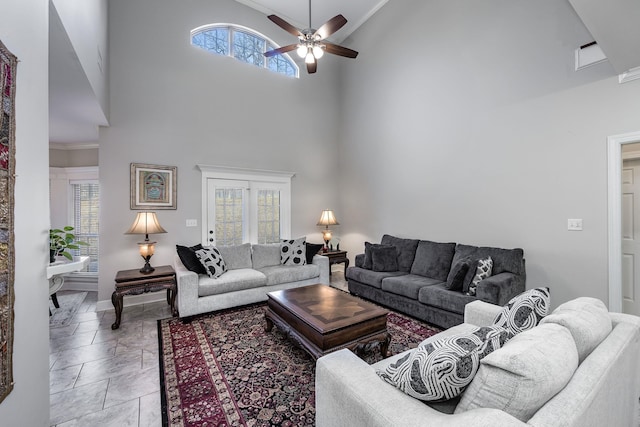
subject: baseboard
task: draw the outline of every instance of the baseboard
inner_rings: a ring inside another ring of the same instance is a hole
[[[152,293],[130,296],[123,296],[123,306],[126,308],[127,307],[146,304],[158,302],[166,302],[166,292],[158,292]],[[114,310],[114,308],[111,299],[107,300],[101,300],[97,302],[96,307],[97,312],[103,311]]]

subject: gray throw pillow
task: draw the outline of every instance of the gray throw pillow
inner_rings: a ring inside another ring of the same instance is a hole
[[[528,290],[511,299],[502,309],[493,321],[494,325],[500,326],[510,331],[514,335],[533,328],[549,313],[550,299],[549,287],[541,287]]]
[[[219,250],[214,247],[205,247],[195,251],[196,255],[204,267],[209,277],[214,278],[214,279],[219,277],[227,271],[226,265]]]
[[[387,367],[376,371],[379,376],[387,382],[409,395],[422,401],[438,401],[447,400],[458,396],[473,379],[479,367],[481,359],[495,350],[501,348],[511,335],[501,327],[491,326],[478,328],[472,331],[453,335],[432,341],[425,345],[420,346]]]
[[[376,245],[370,248],[372,260],[372,270],[378,272],[389,272],[398,271],[397,252],[395,246]]]
[[[452,268],[448,276],[445,284],[445,288],[450,290],[457,291],[462,291],[464,278],[466,277],[467,273],[471,266],[472,262],[471,258],[467,257],[462,259],[455,264]]]
[[[302,237],[294,240],[283,240],[281,244],[281,265],[296,266],[306,265],[306,249],[305,245],[306,241],[306,237]]]

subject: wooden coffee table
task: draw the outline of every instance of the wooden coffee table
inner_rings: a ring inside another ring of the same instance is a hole
[[[379,343],[382,355],[386,357],[390,339],[386,326],[388,310],[379,307],[326,285],[318,284],[297,288],[270,292],[265,313],[266,325],[265,330],[270,332],[274,324],[316,359],[337,349],[348,348],[357,353],[372,343]]]

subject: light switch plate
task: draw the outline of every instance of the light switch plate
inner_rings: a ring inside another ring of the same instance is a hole
[[[197,225],[197,220],[195,219],[187,219],[186,222],[186,227],[196,227]]]
[[[581,219],[568,219],[568,230],[571,231],[582,231],[583,229],[583,220]]]

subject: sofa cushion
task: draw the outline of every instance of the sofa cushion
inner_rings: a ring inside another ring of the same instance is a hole
[[[313,264],[307,264],[300,266],[287,266],[283,265],[263,267],[258,271],[262,272],[267,278],[266,286],[269,286],[311,279],[319,277],[320,273],[320,266]]]
[[[281,243],[281,265],[297,266],[306,265],[306,249],[305,245],[306,241],[306,237],[302,237],[294,240],[283,240]]]
[[[371,254],[372,266],[372,270],[378,272],[387,272],[398,271],[397,255],[397,251],[394,246],[376,245],[372,245],[368,248]]]
[[[281,248],[279,243],[275,243],[271,244],[252,244],[252,267],[255,269],[260,269],[264,267],[271,266],[280,265],[281,261],[280,254],[281,256]]]
[[[229,270],[252,268],[251,243],[247,243],[239,245],[223,246],[217,247],[226,263],[228,271]]]
[[[262,273],[253,269],[235,269],[228,271],[217,279],[201,276],[198,283],[198,295],[201,297],[212,295],[224,294],[229,292],[255,288],[265,286],[267,282],[267,277]]]
[[[379,248],[384,249],[386,248],[387,251],[396,250],[395,246],[388,245],[376,244],[368,242],[365,242],[365,246],[364,259],[362,266],[362,268],[373,270],[373,251]]]
[[[381,289],[387,292],[417,300],[419,292],[422,287],[444,283],[442,281],[418,275],[407,274],[396,277],[387,277],[382,280]]]
[[[376,272],[364,268],[356,267],[349,267],[346,271],[346,276],[348,280],[354,280],[363,284],[376,288],[380,289],[382,285],[382,280],[388,277],[400,276],[404,276],[407,274],[399,271],[391,272]]]
[[[410,272],[414,274],[436,279],[440,281],[446,281],[451,268],[453,258],[455,251],[456,243],[440,243],[422,240],[418,243]]]
[[[466,295],[458,291],[453,291],[446,288],[446,283],[441,283],[436,285],[420,288],[418,296],[418,301],[424,304],[442,309],[446,311],[452,312],[460,314],[464,314],[464,309],[467,304],[476,300],[475,297]]]
[[[307,264],[311,264],[313,261],[313,257],[320,252],[320,251],[324,246],[324,244],[317,244],[306,242],[306,258]]]
[[[376,371],[381,378],[413,397],[425,401],[438,401],[451,399],[459,395],[472,380],[479,366],[481,359],[493,351],[500,348],[508,339],[509,333],[503,328],[493,326],[478,328],[471,332],[441,338],[419,347],[410,352],[398,360]]]
[[[449,274],[446,280],[445,288],[450,290],[457,291],[462,291],[463,286],[463,282],[472,264],[474,264],[470,258],[463,258],[453,265]]]
[[[543,287],[528,290],[511,299],[503,308],[494,320],[494,324],[505,328],[511,331],[514,335],[537,326],[541,319],[549,313],[550,297],[549,288]]]
[[[218,249],[214,247],[206,247],[195,251],[197,257],[205,269],[208,276],[214,279],[216,279],[225,273],[227,269],[225,262]]]
[[[541,320],[539,324],[553,323],[561,325],[567,328],[571,333],[576,344],[580,363],[612,332],[612,324],[610,315],[607,308],[602,301],[594,298],[584,297],[580,297],[565,303],[556,308],[553,312]]]
[[[565,387],[573,375],[578,365],[578,353],[573,339],[568,329],[556,324],[544,324],[517,335],[502,347],[484,358],[481,362],[477,374],[462,396],[461,400],[454,413],[459,413],[478,408],[494,408],[504,411],[524,422],[528,421],[548,400]]]
[[[490,256],[483,259],[479,259],[476,264],[476,269],[475,274],[469,286],[468,290],[468,294],[472,296],[476,296],[476,289],[479,283],[483,280],[491,276],[492,272],[493,262],[492,258]]]
[[[480,247],[461,244],[457,244],[453,262],[454,264],[459,260],[466,257],[470,257],[475,260],[483,258],[491,257],[493,261],[493,265],[492,274],[498,274],[506,271],[516,274],[521,275],[525,274],[525,270],[523,260],[523,250],[519,248],[513,249],[507,249],[488,247]]]
[[[419,241],[415,239],[410,239],[400,238],[385,234],[382,238],[381,244],[395,246],[398,251],[398,265],[399,271],[405,272],[409,273],[415,258],[416,251]]]
[[[194,272],[198,274],[208,274],[204,267],[200,261],[197,257],[195,251],[203,248],[201,244],[196,245],[191,247],[176,245],[176,250],[179,257],[183,265],[189,270]]]

